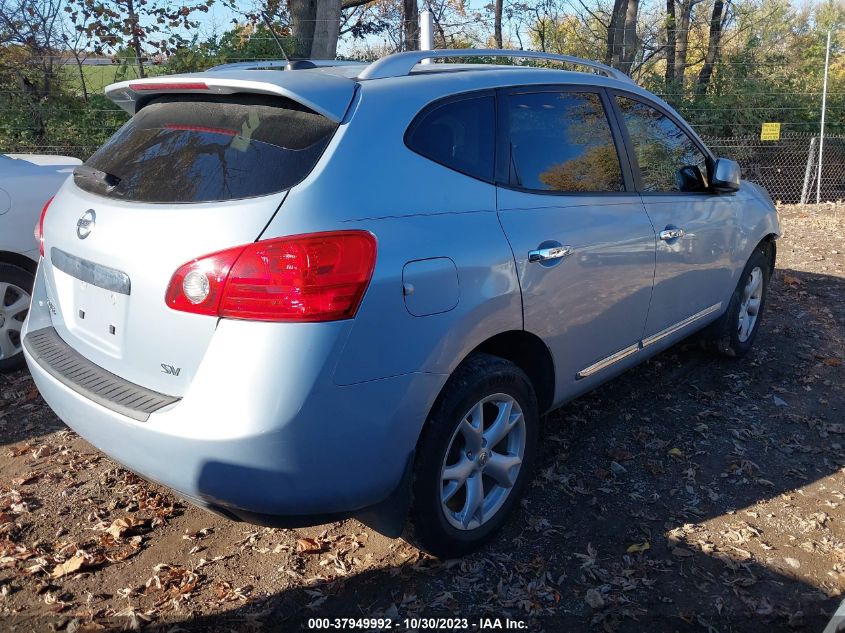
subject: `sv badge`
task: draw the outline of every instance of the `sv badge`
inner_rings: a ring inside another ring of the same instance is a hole
[[[179,376],[181,368],[175,367],[174,366],[162,363],[161,366],[161,371],[169,375],[175,376]]]

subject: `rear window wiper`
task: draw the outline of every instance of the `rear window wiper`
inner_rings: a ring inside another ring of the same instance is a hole
[[[73,172],[74,178],[92,183],[96,185],[104,186],[111,190],[120,183],[121,178],[113,174],[85,165],[78,165]]]

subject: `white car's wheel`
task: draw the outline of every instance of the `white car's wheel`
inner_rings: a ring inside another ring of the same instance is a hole
[[[0,263],[0,371],[7,371],[21,367],[24,363],[21,333],[24,321],[29,309],[34,278],[32,274],[16,266]]]

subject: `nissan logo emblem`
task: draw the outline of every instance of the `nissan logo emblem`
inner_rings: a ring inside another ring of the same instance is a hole
[[[87,238],[95,227],[96,219],[96,214],[93,209],[89,209],[83,214],[77,222],[76,232],[79,239],[83,239]]]

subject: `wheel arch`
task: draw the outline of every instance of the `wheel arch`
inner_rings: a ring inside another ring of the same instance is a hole
[[[37,262],[36,262],[25,256],[14,252],[0,250],[0,263],[3,263],[12,265],[22,269],[34,275],[37,269]]]
[[[777,249],[776,239],[778,239],[778,235],[774,233],[769,233],[768,235],[764,236],[756,246],[754,250],[759,249],[763,251],[767,258],[769,263],[769,270],[770,276],[774,271],[776,261]]]
[[[478,345],[468,354],[467,358],[474,353],[481,352],[500,357],[513,363],[525,372],[531,382],[537,396],[539,412],[543,413],[551,409],[554,402],[555,380],[555,369],[552,355],[545,343],[535,334],[522,330],[510,330],[492,336]]]

